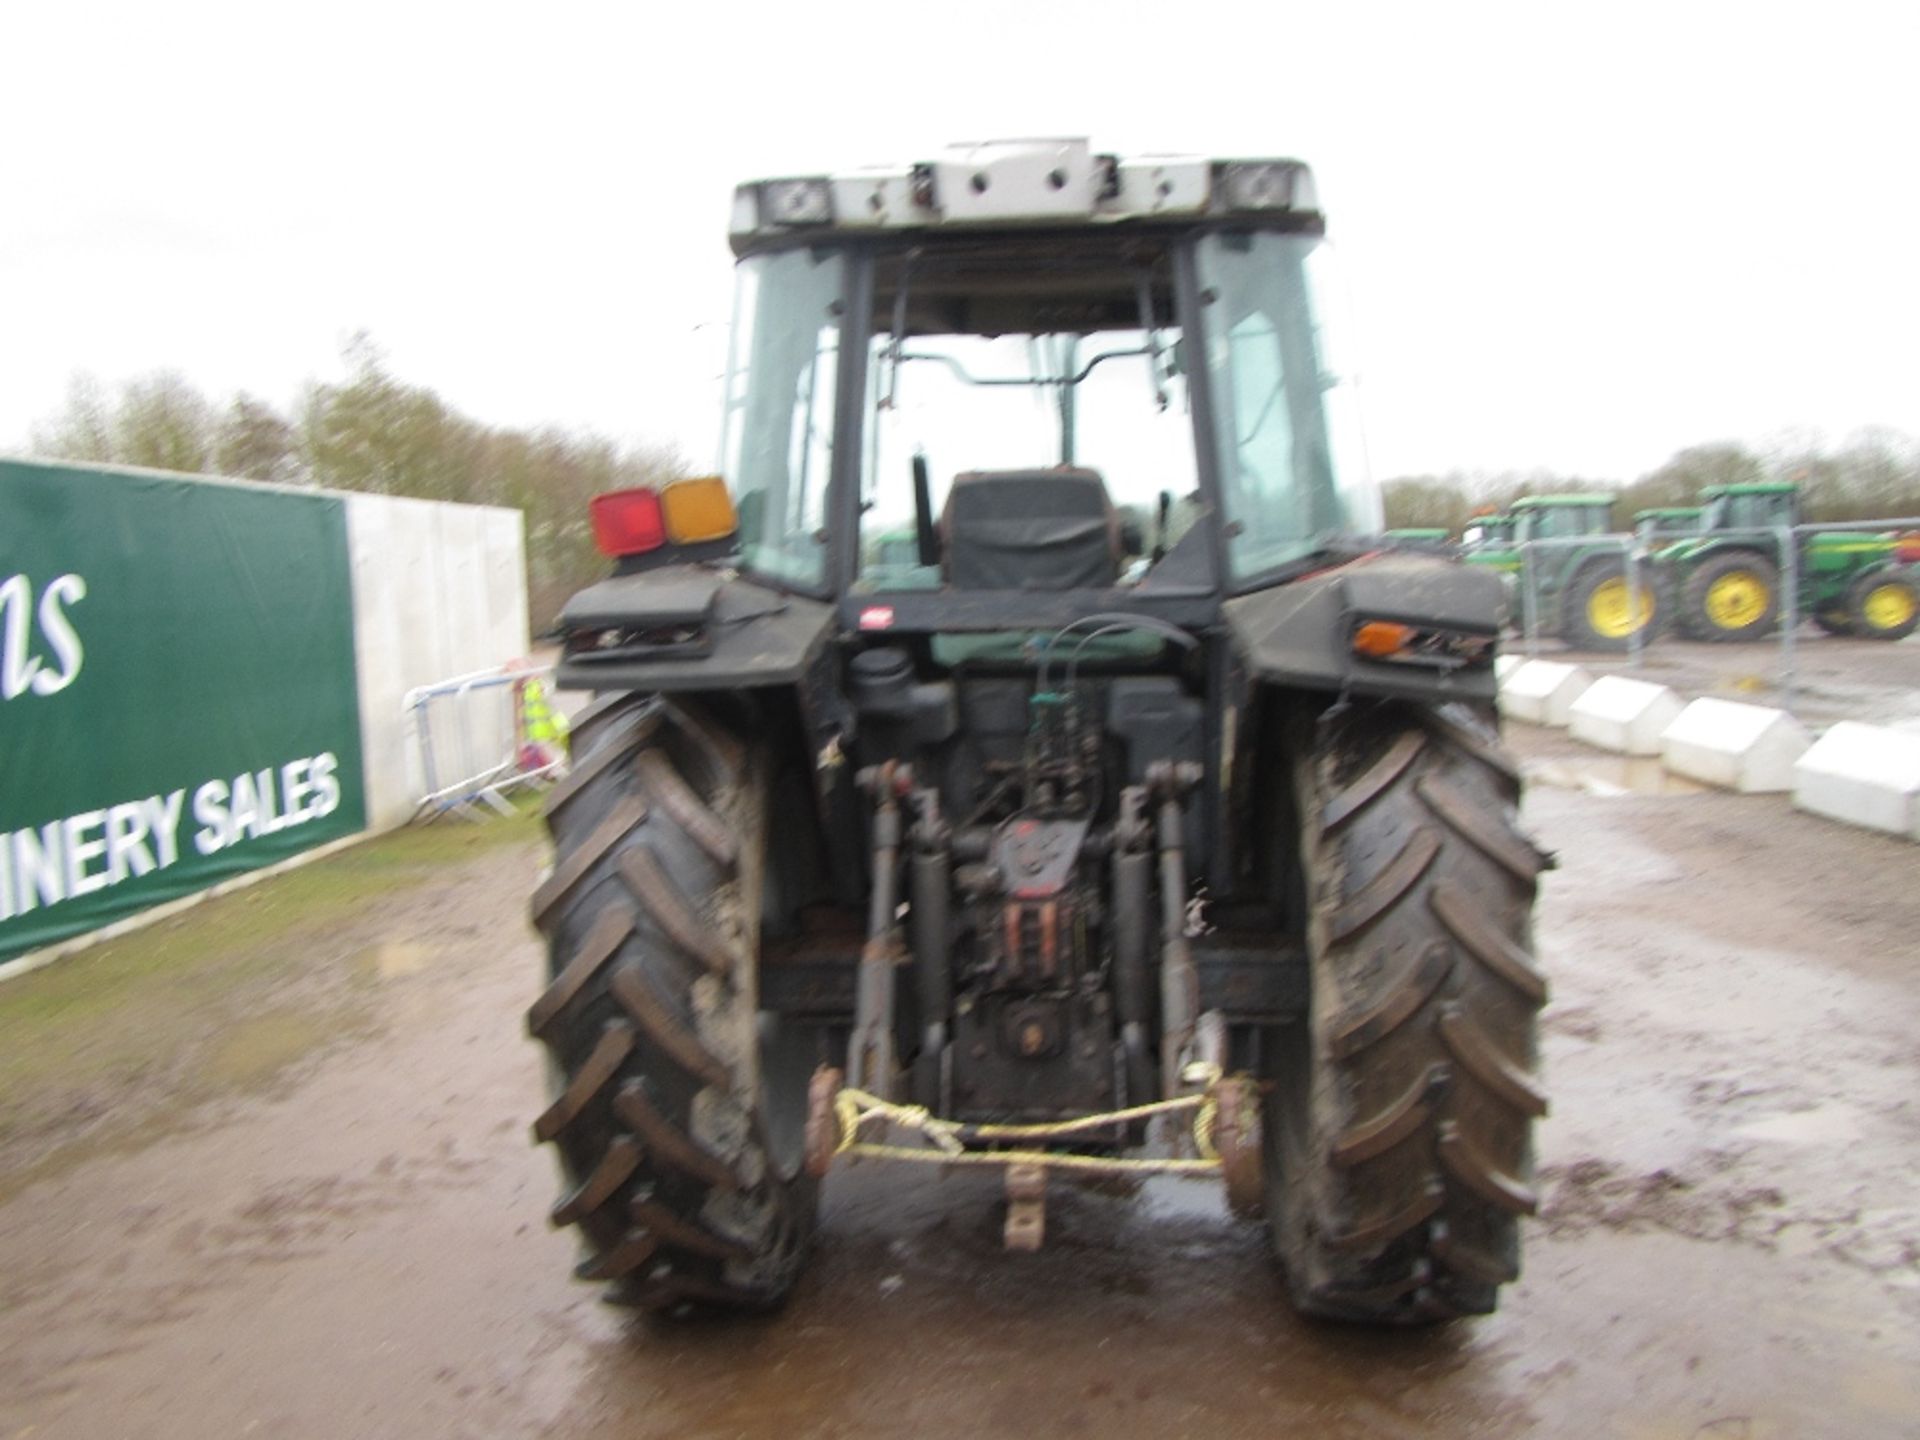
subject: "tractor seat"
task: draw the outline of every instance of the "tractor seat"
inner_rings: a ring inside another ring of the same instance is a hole
[[[1123,561],[1119,520],[1101,476],[1091,469],[1064,466],[1048,469],[964,472],[955,477],[941,519],[944,579],[952,586],[973,589],[1044,589],[1107,588],[1116,584]]]

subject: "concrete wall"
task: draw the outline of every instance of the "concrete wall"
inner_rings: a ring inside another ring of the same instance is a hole
[[[422,791],[416,749],[401,705],[408,690],[471,672],[493,668],[526,655],[529,645],[523,515],[516,510],[357,494],[347,497],[347,525],[355,604],[355,636],[368,823],[374,830],[401,823],[411,815]],[[437,756],[450,770],[471,762],[480,753],[504,755],[511,746],[511,714],[503,690],[468,706],[471,724],[462,735],[445,705],[433,730]]]

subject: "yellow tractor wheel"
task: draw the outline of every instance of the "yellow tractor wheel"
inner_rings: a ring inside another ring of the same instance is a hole
[[[1893,640],[1904,638],[1920,626],[1920,582],[1900,571],[1882,570],[1860,577],[1849,592],[1849,607],[1857,634],[1871,638]]]
[[[1571,582],[1562,607],[1561,637],[1574,649],[1592,651],[1619,651],[1627,649],[1637,631],[1643,642],[1652,639],[1665,622],[1667,609],[1650,575],[1643,568],[1635,591],[1610,563],[1589,565]]]
[[[1683,599],[1689,631],[1706,640],[1727,641],[1760,638],[1775,628],[1779,602],[1778,572],[1772,561],[1759,553],[1740,551],[1712,556],[1695,566],[1686,583]]]

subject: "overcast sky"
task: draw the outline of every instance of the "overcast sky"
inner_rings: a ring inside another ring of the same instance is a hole
[[[1534,466],[1630,480],[1689,442],[1885,424],[1920,433],[1920,103],[1913,79],[1920,10],[1900,3],[1795,5],[1114,3],[530,5],[63,3],[0,9],[0,450],[57,409],[76,369],[111,382],[171,366],[220,398],[241,387],[286,406],[304,378],[338,376],[344,339],[368,329],[396,371],[488,422],[587,426],[625,439],[667,441],[708,464],[730,286],[726,204],[736,179],[923,158],[958,138],[1084,133],[1102,150],[1298,155],[1314,164],[1348,278],[1375,474]]]

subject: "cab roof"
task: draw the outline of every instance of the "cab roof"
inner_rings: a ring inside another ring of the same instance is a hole
[[[1310,167],[1295,159],[1220,159],[1189,155],[1096,155],[1085,138],[1043,138],[954,144],[933,160],[829,174],[748,181],[734,191],[730,241],[738,254],[807,235],[990,227],[998,229],[1079,226],[1131,221],[1242,217],[1288,218],[1318,223],[1322,216]]]
[[[1518,510],[1545,507],[1556,507],[1612,505],[1616,499],[1615,495],[1603,493],[1563,493],[1521,497],[1513,502],[1509,509]]]
[[[1704,487],[1700,492],[1701,498],[1708,499],[1731,495],[1781,495],[1794,493],[1798,487],[1793,483],[1786,481],[1760,481],[1756,482],[1735,482]]]

